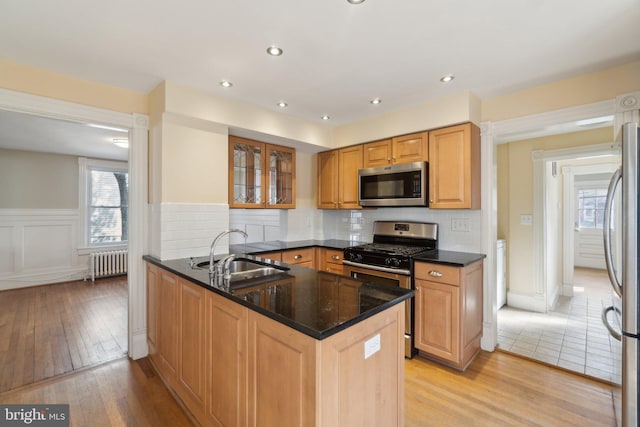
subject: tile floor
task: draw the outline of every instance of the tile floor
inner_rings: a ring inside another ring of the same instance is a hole
[[[605,270],[576,268],[574,276],[574,297],[561,297],[554,311],[547,313],[530,312],[505,306],[498,311],[498,346],[502,350],[521,355],[596,378],[618,383],[620,382],[619,363],[614,363],[614,359],[621,359],[621,343],[610,336],[601,321],[601,312],[605,302],[611,300],[611,290]]]

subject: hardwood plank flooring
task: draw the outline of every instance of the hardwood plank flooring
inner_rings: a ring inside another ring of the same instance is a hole
[[[124,357],[101,365],[67,374],[9,391],[0,394],[0,404],[47,404],[66,403],[70,404],[70,425],[77,427],[122,426],[168,426],[177,427],[193,425],[190,419],[165,386],[146,358],[134,361]]]
[[[416,358],[405,362],[405,427],[532,426],[615,426],[610,385],[499,351],[491,353],[481,352],[466,371],[462,373],[427,360]],[[78,427],[109,426],[166,426],[177,427],[193,425],[188,416],[166,388],[146,358],[135,361],[124,358],[0,394],[0,403],[70,403],[71,425]]]
[[[126,276],[96,280],[95,285],[90,282],[78,281],[4,291],[0,292],[0,392],[12,389],[58,375],[121,357],[127,353],[127,302],[128,296]]]
[[[418,358],[406,361],[405,365],[406,427],[421,426],[543,426],[615,426],[612,394],[613,390],[611,385],[499,351],[491,352],[481,352],[464,373]]]

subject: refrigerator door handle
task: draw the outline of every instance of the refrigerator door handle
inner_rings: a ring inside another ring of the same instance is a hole
[[[611,252],[611,216],[612,212],[614,195],[616,188],[622,177],[622,168],[618,168],[613,175],[609,184],[604,211],[604,224],[603,228],[604,250],[607,272],[610,279],[611,285],[615,293],[620,297],[622,297],[622,287],[613,267],[613,262]]]
[[[602,310],[601,316],[602,322],[612,337],[621,342],[622,337],[622,333],[614,329],[609,322],[607,316],[609,312],[614,311],[621,315],[620,310],[616,307],[612,305],[607,307]]]

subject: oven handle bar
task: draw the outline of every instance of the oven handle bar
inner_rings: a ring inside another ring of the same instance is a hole
[[[379,271],[398,274],[400,275],[409,276],[411,274],[409,270],[401,269],[390,268],[381,266],[370,265],[366,264],[358,263],[346,260],[343,260],[343,264],[361,268]]]

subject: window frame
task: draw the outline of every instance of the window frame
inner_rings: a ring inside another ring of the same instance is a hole
[[[580,220],[579,195],[581,191],[587,191],[592,190],[605,192],[605,196],[593,196],[596,197],[606,197],[606,193],[608,189],[608,182],[604,181],[586,181],[575,184],[575,188],[574,198],[575,208],[575,228],[581,230],[585,231],[590,230],[601,233],[603,228],[598,226],[596,222],[594,227],[580,227]],[[604,211],[604,209],[597,209],[593,209],[597,211],[599,210]]]
[[[112,242],[90,243],[90,230],[91,224],[89,216],[91,211],[90,207],[91,195],[91,171],[96,170],[110,172],[120,172],[129,174],[128,162],[104,160],[79,157],[79,197],[78,201],[79,207],[80,224],[79,243],[79,254],[90,253],[100,248],[107,248],[112,250],[125,249],[128,247],[128,241],[122,242]]]

